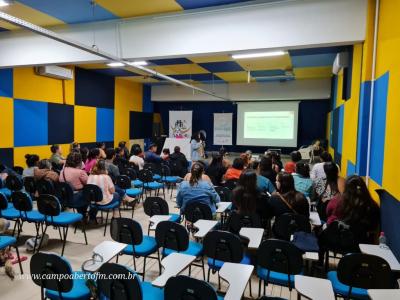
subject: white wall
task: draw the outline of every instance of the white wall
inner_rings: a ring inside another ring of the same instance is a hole
[[[221,96],[237,101],[278,100],[301,100],[330,99],[331,81],[328,77],[328,79],[308,79],[280,82],[241,83],[221,84],[205,84],[199,85],[199,87],[212,91]],[[179,86],[171,85],[152,85],[151,96],[152,101],[221,101],[221,100],[205,94],[195,93],[190,89]]]
[[[247,50],[282,48],[286,49],[349,44],[365,40],[367,0],[302,0],[252,5],[201,12],[175,14],[168,16],[150,17],[120,21],[99,22],[94,24],[72,25],[54,28],[56,32],[90,46],[93,44],[93,29],[96,34],[96,44],[101,50],[127,59],[156,58],[202,54],[229,53]],[[0,67],[47,64],[62,64],[102,60],[97,57],[36,35],[26,31],[0,33]]]

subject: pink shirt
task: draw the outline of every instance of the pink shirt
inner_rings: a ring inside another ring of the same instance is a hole
[[[87,183],[97,185],[102,190],[103,196],[103,200],[97,203],[97,204],[104,205],[108,204],[112,201],[113,197],[113,193],[115,190],[114,185],[110,177],[111,176],[109,176],[105,174],[100,174],[102,175],[89,175]]]
[[[79,190],[83,189],[83,186],[87,183],[88,177],[87,173],[83,170],[75,168],[69,167],[64,167],[60,174],[59,179],[60,182],[67,182],[72,186],[74,190]]]
[[[87,160],[85,163],[84,170],[88,173],[90,173],[92,169],[95,165],[97,163],[97,159],[93,159],[91,160]]]

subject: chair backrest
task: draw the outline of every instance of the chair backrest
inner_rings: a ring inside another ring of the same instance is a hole
[[[182,167],[177,160],[170,159],[169,165],[172,177],[173,176],[181,176],[186,173],[187,173],[187,169],[186,171],[184,167],[183,169]]]
[[[322,231],[319,237],[319,242],[322,249],[333,251],[333,252],[343,254],[355,252],[359,252],[358,244],[354,235],[350,228],[350,226],[340,221],[335,221],[328,225],[326,229]]]
[[[33,208],[32,200],[30,195],[27,193],[23,191],[17,191],[12,193],[11,197],[13,204],[14,208],[22,212],[27,212],[32,210]]]
[[[151,170],[145,169],[143,169],[139,171],[138,176],[139,180],[140,180],[144,183],[148,183],[153,181],[153,172]]]
[[[124,189],[128,189],[132,186],[130,177],[129,177],[126,175],[121,175],[116,178],[116,185],[121,188]]]
[[[168,215],[169,213],[169,209],[168,204],[165,200],[160,197],[147,197],[145,200],[143,205],[145,214],[151,217],[154,215]]]
[[[302,251],[295,246],[291,243],[287,241],[274,239],[269,239],[263,242],[262,242],[257,251],[257,265],[267,269],[271,271],[293,275],[298,274],[302,271],[303,265]]]
[[[212,286],[208,283],[204,281],[190,277],[182,275],[177,275],[179,276],[172,277],[168,280],[165,286],[164,293],[164,299],[167,300],[217,300],[217,296],[216,292]]]
[[[217,192],[220,197],[221,202],[231,202],[231,199],[232,191],[226,187],[219,186],[215,186],[217,187],[214,187],[216,192]]]
[[[8,207],[8,200],[4,193],[0,192],[0,217],[1,215],[1,210],[7,209]]]
[[[276,238],[285,240],[289,241],[292,234],[298,231],[311,232],[311,226],[310,222],[307,217],[302,215],[289,213],[286,213],[276,217],[273,227],[273,233]]]
[[[161,165],[160,165],[153,163],[145,163],[143,167],[144,170],[148,170],[152,172],[154,174],[162,175],[161,174]]]
[[[203,250],[205,255],[210,258],[214,260],[218,260],[226,262],[239,263],[243,258],[243,250],[241,241],[239,237],[232,233],[225,231],[215,230],[207,233],[203,241]]]
[[[228,230],[236,234],[239,234],[241,228],[243,227],[258,228],[262,228],[262,224],[259,215],[255,214],[240,214],[234,211],[230,214],[229,219],[229,225]]]
[[[160,170],[160,171],[162,178],[164,178],[168,176],[171,176],[171,170],[169,166],[165,164],[162,164]]]
[[[92,184],[88,184],[84,186],[83,191],[83,199],[84,199],[89,203],[94,203],[99,202],[103,200],[103,196],[102,191],[97,185]]]
[[[40,180],[36,182],[36,187],[39,194],[39,195],[46,194],[54,195],[55,193],[55,188],[53,182],[49,180],[45,179],[40,179]]]
[[[112,263],[104,263],[99,270],[99,274],[97,282],[98,290],[99,294],[105,297],[110,300],[133,300],[131,299],[139,300],[143,300],[143,293],[141,287],[141,282],[139,278],[136,273],[124,266],[118,264]]]
[[[110,234],[113,240],[122,243],[128,244],[133,246],[133,249],[135,249],[134,246],[142,243],[143,239],[143,234],[141,226],[138,222],[132,219],[128,218],[113,218],[111,222],[110,230]]]
[[[394,288],[394,278],[388,262],[382,258],[377,256],[359,253],[353,253],[343,256],[340,260],[337,269],[337,275],[340,282],[349,286],[352,287],[367,289],[390,289]]]
[[[187,250],[189,243],[189,236],[188,232],[185,227],[177,223],[170,221],[163,221],[159,223],[156,228],[155,236],[158,246],[162,248],[166,248],[174,250],[179,252]]]
[[[37,189],[36,188],[36,183],[34,177],[30,176],[23,178],[23,182],[25,190],[26,191],[31,194],[33,194],[35,193]]]
[[[62,257],[52,253],[39,252],[35,254],[31,257],[30,264],[30,271],[32,275],[32,279],[35,284],[45,289],[47,289],[61,293],[66,293],[72,290],[73,286],[73,281],[71,277],[72,271],[70,264]],[[42,276],[47,274],[51,276]]]
[[[69,183],[65,182],[57,182],[55,185],[56,194],[62,205],[66,207],[74,208],[73,200],[74,196],[73,188],[72,187]]]
[[[46,216],[50,216],[52,217],[57,216],[60,214],[61,210],[61,206],[59,200],[54,195],[44,194],[40,195],[37,201],[38,211],[42,214]]]
[[[199,220],[201,219],[206,220],[211,220],[213,219],[213,215],[210,207],[207,205],[203,203],[196,202],[192,202],[188,204],[187,204],[184,211],[184,215],[186,220],[192,223],[194,223]]]
[[[21,178],[15,175],[11,174],[7,176],[6,181],[6,187],[12,191],[20,191],[23,187],[23,182]]]
[[[137,172],[132,168],[125,168],[121,174],[124,175],[128,176],[130,180],[134,180],[137,179]]]
[[[226,180],[226,181],[223,186],[227,188],[232,191],[236,186],[238,181],[237,179],[229,179],[231,180]]]

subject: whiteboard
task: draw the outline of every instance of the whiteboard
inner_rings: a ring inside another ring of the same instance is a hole
[[[190,139],[180,138],[182,139],[170,138],[166,138],[164,145],[162,149],[168,148],[169,149],[171,154],[173,153],[174,149],[175,146],[179,146],[181,150],[182,153],[186,156],[187,160],[191,160],[191,148]]]
[[[232,113],[214,113],[214,132],[213,137],[214,145],[232,145]]]

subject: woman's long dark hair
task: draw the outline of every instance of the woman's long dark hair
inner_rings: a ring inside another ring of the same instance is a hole
[[[191,172],[191,176],[189,182],[191,186],[193,186],[199,182],[202,178],[202,176],[204,172],[204,168],[203,164],[197,162],[192,165]]]
[[[201,141],[200,132],[196,132],[196,133],[192,135],[191,140],[192,142],[192,140],[196,140],[196,142],[200,142]]]
[[[247,214],[256,212],[256,206],[258,194],[257,189],[257,175],[255,170],[251,169],[246,169],[248,170],[243,171],[240,177],[237,185],[232,193],[232,200],[241,213]]]
[[[90,150],[87,158],[89,160],[95,159],[100,155],[100,151],[99,148],[94,148]]]
[[[324,171],[326,175],[326,185],[330,187],[332,195],[338,192],[339,192],[338,186],[339,170],[337,166],[334,162],[327,162],[325,163],[324,164]]]
[[[352,175],[346,179],[344,193],[343,193],[341,205],[339,207],[340,214],[342,215],[343,220],[350,225],[358,224],[363,219],[371,217],[371,213],[378,210],[377,204],[375,202],[372,198],[370,193],[362,177],[356,175]],[[368,220],[369,222],[373,222],[378,220]]]
[[[308,202],[305,198],[304,194],[296,191],[293,177],[291,174],[284,172],[280,172],[277,176],[278,182],[279,180],[280,186],[279,191],[281,195],[292,207],[297,213],[304,215],[309,215],[309,206]]]
[[[213,155],[212,160],[210,164],[210,167],[214,167],[223,166],[223,156],[217,153]]]

